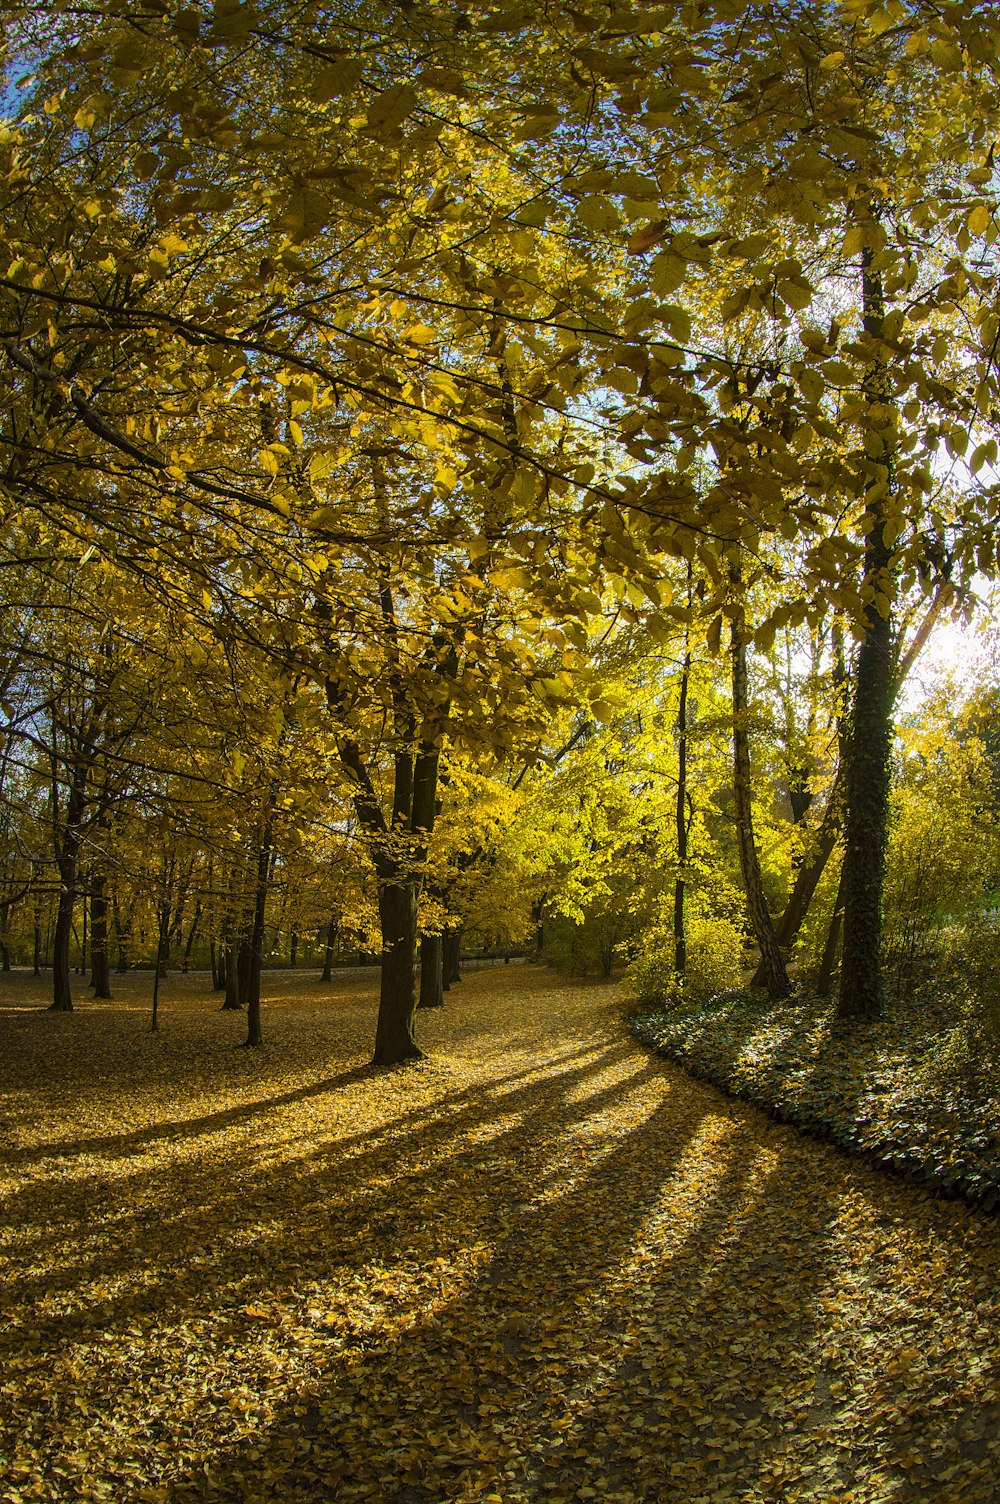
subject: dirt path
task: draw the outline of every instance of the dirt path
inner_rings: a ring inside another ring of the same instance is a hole
[[[298,976],[271,976],[264,1052],[234,1051],[244,1023],[216,1012],[199,979],[167,984],[162,1036],[150,1037],[133,981],[121,1002],[62,1018],[30,1010],[32,982],[14,976],[1,995],[4,1292],[0,1320],[1,1500],[232,1501],[385,1501],[389,1504],[563,1500],[971,1504],[1000,1498],[999,1226],[881,1178],[695,1084],[624,1036],[617,991],[515,966],[473,972],[422,1030],[433,1061],[382,1077],[362,1070],[372,1035],[371,975],[345,975],[329,990]]]

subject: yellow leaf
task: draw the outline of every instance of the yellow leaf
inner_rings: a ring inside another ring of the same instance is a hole
[[[849,257],[859,254],[865,245],[865,230],[863,226],[855,225],[850,228],[845,236],[843,247],[843,254]]]
[[[985,234],[989,228],[992,220],[991,211],[984,205],[977,205],[970,214],[967,223],[968,230],[973,235],[980,236]]]
[[[414,109],[418,98],[416,91],[409,86],[400,84],[382,92],[375,97],[368,110],[367,121],[368,129],[379,134],[387,134],[396,129]]]
[[[769,247],[771,243],[769,237],[762,234],[756,234],[737,239],[724,246],[725,255],[738,259],[755,259],[761,256]]]
[[[313,80],[308,91],[311,98],[319,103],[325,103],[334,98],[348,93],[360,82],[363,72],[363,63],[357,59],[346,59],[320,69]]]

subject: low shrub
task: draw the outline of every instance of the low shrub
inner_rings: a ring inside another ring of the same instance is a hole
[[[682,1008],[696,1006],[707,998],[739,983],[745,968],[745,937],[741,926],[729,914],[705,912],[692,905],[686,924],[687,962],[684,976],[673,970],[674,946],[671,919],[663,918],[647,931],[636,945],[636,953],[625,977],[642,1001]]]

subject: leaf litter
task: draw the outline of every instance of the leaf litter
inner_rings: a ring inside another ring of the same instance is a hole
[[[171,979],[160,1036],[149,1035],[140,979],[129,979],[117,1000],[63,1018],[43,1013],[30,978],[4,980],[2,1308],[0,1312],[0,1456],[7,1460],[2,1499],[226,1504],[309,1500],[531,1504],[549,1500],[900,1504],[946,1497],[953,1504],[995,1499],[1000,1411],[999,1233],[993,1220],[885,1178],[653,1059],[624,1031],[621,990],[524,966],[471,971],[440,1013],[420,1016],[428,1062],[381,1075],[364,1067],[372,1031],[374,973],[344,973],[331,989],[300,973],[269,975],[268,1042],[262,1051],[237,1051],[244,1021],[218,1012],[200,977]]]

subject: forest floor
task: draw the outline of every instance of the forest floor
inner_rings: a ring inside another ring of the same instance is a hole
[[[375,972],[344,972],[327,988],[306,972],[266,974],[265,1048],[237,1050],[246,1020],[218,1012],[201,975],[164,983],[161,1034],[148,1034],[149,975],[127,978],[117,999],[64,1016],[42,1013],[39,983],[17,972],[0,983],[0,1128],[2,1155],[0,1386],[0,1499],[236,1504],[602,1501],[859,1504],[996,1501],[1000,1458],[1000,1225],[957,1202],[938,1202],[699,1084],[627,1036],[622,989],[514,965],[471,971],[440,1013],[419,1018],[429,1062],[377,1076],[365,1067],[373,1036]]]

